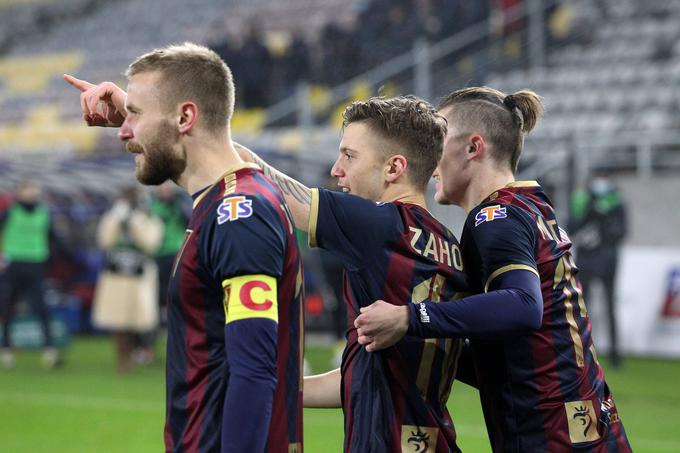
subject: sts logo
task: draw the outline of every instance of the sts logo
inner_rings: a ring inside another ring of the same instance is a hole
[[[489,222],[496,219],[503,218],[507,218],[506,208],[499,205],[495,205],[487,207],[480,210],[475,217],[475,227],[485,222]]]
[[[224,198],[221,203],[217,208],[217,212],[218,216],[217,221],[220,225],[228,221],[234,221],[242,218],[246,218],[251,216],[253,212],[252,205],[252,200],[247,199],[245,196],[231,196],[233,197]]]

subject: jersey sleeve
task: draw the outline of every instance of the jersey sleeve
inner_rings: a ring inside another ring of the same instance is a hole
[[[264,451],[267,439],[277,378],[276,372],[278,319],[277,280],[282,274],[286,250],[287,228],[274,206],[260,197],[245,195],[231,195],[223,199],[206,217],[205,231],[201,237],[201,247],[205,255],[204,265],[215,280],[219,281],[224,293],[225,332],[225,356],[229,377],[223,409],[222,438],[229,440],[222,443],[222,452]]]
[[[277,381],[276,373],[278,314],[278,307],[276,279],[265,275],[243,275],[225,281],[225,347],[229,376],[223,408],[222,437],[222,452],[265,451],[272,412],[272,408]]]
[[[401,218],[395,205],[391,203],[383,203],[370,201],[354,195],[341,193],[322,189],[312,189],[312,204],[310,212],[309,235],[309,244],[313,247],[320,247],[339,256],[350,268],[360,268],[366,265],[368,260],[375,256],[386,244],[397,239],[401,232],[403,225]]]
[[[519,208],[511,205],[503,205],[496,203],[486,203],[477,207],[469,214],[465,225],[471,245],[465,248],[477,256],[480,268],[481,285],[486,293],[494,279],[506,272],[513,270],[525,270],[535,273],[538,277],[537,265],[535,257],[537,240],[535,227],[530,216]]]
[[[226,279],[240,275],[263,274],[277,278],[281,276],[286,250],[288,225],[284,225],[276,209],[267,200],[257,196],[243,195],[232,195],[226,197],[206,214],[200,238],[204,265],[216,282],[222,282]]]

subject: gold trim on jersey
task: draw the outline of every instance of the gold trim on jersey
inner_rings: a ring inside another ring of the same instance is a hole
[[[573,444],[597,441],[600,437],[598,430],[598,418],[591,400],[578,401],[566,402],[564,404],[569,431],[570,439]]]
[[[424,341],[416,382],[416,385],[419,390],[422,397],[427,398],[432,370],[432,366],[438,345],[438,340],[435,338],[429,338]],[[440,302],[441,298],[441,293],[445,283],[445,278],[442,274],[437,274],[431,278],[425,280],[413,288],[411,298],[413,303],[421,303],[429,298],[433,302]]]
[[[235,190],[235,181],[236,183],[235,173],[240,170],[246,168],[260,169],[259,165],[249,162],[244,162],[234,166],[230,168],[223,174],[212,184],[201,192],[201,193],[196,199],[193,203],[192,208],[196,208],[200,202],[208,192],[218,184],[221,180],[225,179],[225,185],[228,190],[231,186],[231,194]]]
[[[583,346],[574,312],[574,306],[572,300],[573,296],[576,295],[580,310],[585,310],[585,306],[581,307],[582,296],[578,288],[575,284],[571,264],[565,256],[561,257],[557,264],[554,277],[553,290],[556,290],[561,283],[564,282],[562,291],[565,297],[564,301],[565,307],[565,315],[574,347],[575,358],[578,366],[582,368],[584,365],[584,355]],[[574,289],[572,292],[569,288],[568,282]],[[585,311],[582,311],[582,316],[585,316]]]
[[[597,357],[594,344],[591,344],[590,348],[589,348],[594,360],[597,365],[601,365],[600,364]]]
[[[442,368],[442,375],[440,381],[439,394],[439,400],[442,405],[446,405],[449,398],[455,376],[456,376],[457,372],[459,358],[462,352],[464,343],[462,339],[452,338],[447,338],[445,341],[445,356]]]
[[[305,345],[304,312],[304,301],[302,295],[304,277],[303,272],[302,264],[300,261],[296,277],[296,281],[295,298],[299,304],[299,342],[298,346],[299,350],[299,388],[300,398],[302,398],[304,379],[304,355]]]
[[[488,288],[493,280],[500,275],[506,272],[514,270],[527,270],[534,273],[540,278],[538,271],[534,268],[528,265],[524,264],[511,264],[502,267],[493,272],[488,278],[485,284],[484,292],[488,292]]]
[[[512,181],[504,186],[503,188],[513,188],[532,187],[536,187],[541,186],[535,181]],[[498,189],[490,194],[490,195],[483,200],[488,201],[492,201],[498,198],[499,195],[498,190],[502,189]]]
[[[536,187],[540,184],[536,181],[514,181],[509,183],[504,187],[510,188],[515,187],[521,188],[522,187]]]
[[[289,444],[288,449],[288,453],[302,453],[302,444],[299,442],[295,443],[293,443]]]
[[[314,187],[311,191],[311,204],[309,213],[308,236],[308,243],[310,247],[317,247],[316,231],[318,218],[319,200],[319,190]]]

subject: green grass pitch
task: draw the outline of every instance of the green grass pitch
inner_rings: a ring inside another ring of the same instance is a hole
[[[122,377],[114,372],[113,345],[107,338],[75,339],[68,351],[66,365],[59,370],[45,371],[40,366],[40,352],[19,352],[15,369],[0,369],[0,451],[9,453],[40,452],[92,452],[125,453],[162,451],[162,429],[164,421],[164,376],[161,361],[147,368],[136,370]],[[680,405],[680,361],[628,359],[621,370],[611,370],[604,364],[608,382],[613,390],[621,416],[635,451],[646,453],[680,452],[680,432],[677,412]],[[488,452],[489,447],[475,390],[456,382],[450,405],[459,436],[459,444],[465,452]],[[342,416],[339,410],[305,410],[305,452],[340,452],[342,448]],[[321,372],[330,368],[331,348],[307,346],[307,357],[314,371]]]

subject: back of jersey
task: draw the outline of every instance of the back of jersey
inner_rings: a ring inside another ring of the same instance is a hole
[[[336,254],[345,264],[344,286],[348,315],[347,345],[343,355],[342,370],[342,399],[345,418],[345,452],[390,452],[413,451],[444,452],[457,451],[455,430],[446,406],[462,344],[458,339],[423,339],[407,336],[396,345],[381,352],[369,353],[358,342],[354,322],[360,309],[381,298],[398,306],[425,300],[451,300],[466,289],[461,253],[456,238],[423,208],[412,204],[390,203],[375,203],[350,195],[320,190],[313,192],[310,222],[310,242]]]
[[[465,225],[462,242],[473,292],[486,292],[493,280],[506,271],[525,269],[536,273],[540,276],[543,301],[543,322],[538,330],[494,340],[471,339],[484,411],[494,451],[567,451],[577,446],[599,451],[626,451],[627,442],[601,368],[597,360],[591,336],[591,329],[568,236],[558,225],[551,203],[538,184],[519,182],[497,192],[470,213]]]

